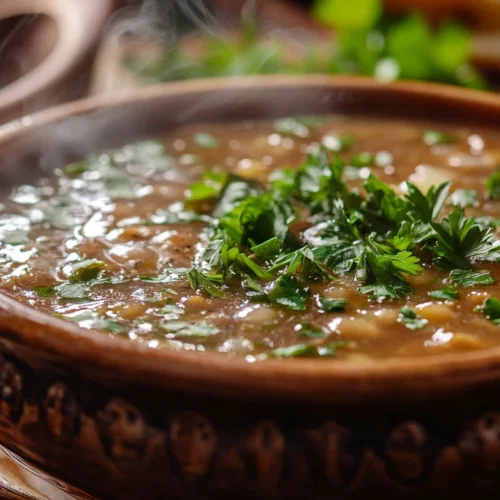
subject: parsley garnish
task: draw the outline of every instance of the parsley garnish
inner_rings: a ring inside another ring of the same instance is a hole
[[[338,156],[329,157],[325,147],[310,154],[298,170],[283,170],[273,175],[268,185],[260,184],[229,174],[206,173],[202,181],[191,188],[187,200],[205,201],[214,208],[205,231],[207,243],[200,247],[192,269],[188,274],[190,284],[195,289],[202,289],[209,295],[220,297],[225,295],[222,285],[239,277],[249,298],[287,307],[293,310],[305,310],[310,294],[310,283],[333,281],[337,275],[350,273],[359,284],[359,292],[377,300],[408,297],[413,291],[406,276],[420,274],[423,270],[421,259],[449,271],[452,283],[459,286],[491,283],[491,276],[471,271],[473,265],[484,261],[495,262],[500,260],[500,243],[496,240],[493,228],[465,215],[462,207],[457,207],[447,216],[441,219],[441,212],[448,198],[450,182],[431,187],[426,194],[407,181],[407,193],[401,197],[388,185],[371,174],[363,184],[364,194],[351,190],[343,178],[344,164]],[[303,207],[308,208],[307,222],[311,225],[298,237],[291,229]],[[327,312],[345,309],[344,301],[329,301],[318,298],[318,307]],[[431,296],[447,299],[455,293],[450,289],[431,292]]]
[[[304,337],[315,339],[316,338],[324,338],[329,334],[324,329],[310,324],[306,322],[300,324],[296,330],[299,336]]]
[[[463,209],[456,206],[452,213],[441,221],[432,223],[432,227],[435,231],[437,242],[435,249],[437,256],[434,261],[438,267],[449,269],[457,268],[464,269],[470,268],[472,264],[478,261],[500,261],[500,242],[496,240],[494,232],[491,228],[482,226],[475,221],[474,217],[465,217]]]
[[[105,265],[105,262],[95,259],[88,259],[72,264],[71,274],[69,274],[68,279],[71,282],[87,282],[96,279]]]
[[[331,357],[335,355],[338,348],[345,346],[345,341],[337,341],[325,345],[303,344],[298,344],[287,347],[275,349],[259,357],[260,359],[273,358],[285,358],[308,357]]]
[[[222,275],[214,275],[204,274],[194,268],[187,273],[188,280],[192,288],[196,290],[200,289],[204,291],[209,295],[215,297],[225,297],[226,293],[216,284],[218,283],[222,283]]]
[[[325,297],[320,296],[316,299],[321,310],[325,312],[344,312],[346,307],[350,303],[346,300],[340,299],[329,299]]]
[[[483,303],[482,307],[476,309],[482,311],[485,316],[493,323],[499,325],[500,323],[500,300],[493,297],[489,297]]]
[[[65,283],[61,285],[56,287],[56,291],[59,297],[70,300],[74,301],[89,300],[89,292],[90,286],[86,283]]]
[[[169,334],[169,336],[173,338],[182,337],[198,337],[205,338],[217,334],[220,330],[217,328],[204,322],[195,323],[191,323],[183,321],[170,321],[170,322],[161,324],[160,328]]]
[[[459,293],[454,286],[448,285],[442,289],[430,291],[428,294],[431,297],[440,300],[453,300],[459,298]]]
[[[455,269],[450,272],[450,277],[453,283],[458,286],[467,287],[473,287],[486,285],[490,285],[496,282],[488,271],[477,271],[469,270]]]
[[[269,301],[272,303],[279,304],[293,310],[306,310],[306,301],[309,296],[309,292],[302,284],[299,279],[293,276],[284,275],[280,277],[273,285],[268,294]]]
[[[54,316],[76,323],[80,326],[87,328],[97,329],[116,334],[121,334],[125,332],[125,328],[117,320],[100,317],[96,312],[86,311],[88,312],[83,312],[76,315],[66,315],[55,313]]]
[[[416,330],[424,328],[427,324],[428,320],[420,316],[412,309],[408,307],[403,307],[400,311],[399,320],[404,323],[407,328],[411,330]]]
[[[56,287],[53,285],[49,285],[47,286],[39,286],[34,288],[33,290],[37,295],[39,297],[46,297],[53,296],[56,292]]]

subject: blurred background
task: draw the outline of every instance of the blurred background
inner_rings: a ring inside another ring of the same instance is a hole
[[[315,73],[365,75],[386,82],[402,79],[431,81],[482,90],[495,90],[500,80],[500,0],[156,0],[55,0],[18,2],[14,0],[0,0],[0,120],[4,121],[57,103],[90,94],[120,91],[159,82],[211,77],[285,73],[300,74]],[[30,90],[19,89],[21,81]]]

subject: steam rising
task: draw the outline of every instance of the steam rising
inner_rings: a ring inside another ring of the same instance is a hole
[[[237,0],[227,0],[225,9],[219,10],[210,9],[207,0],[144,0],[140,7],[127,7],[120,10],[111,18],[103,35],[101,57],[95,62],[101,81],[109,79],[108,89],[115,95],[123,90],[129,91],[138,85],[132,73],[121,65],[120,48],[122,42],[134,41],[140,44],[154,41],[161,51],[175,49],[186,33],[214,36],[225,33],[228,26],[239,24],[241,13],[235,5],[243,5]],[[106,110],[96,111],[92,116],[77,116],[62,123],[51,126],[49,132],[44,132],[38,164],[43,172],[47,173],[87,154],[109,146],[117,146],[133,137],[138,139],[138,124],[134,117],[126,114],[124,109],[122,119],[111,118]],[[178,124],[189,120],[192,116],[210,113],[221,106],[227,106],[229,100],[244,105],[246,94],[242,91],[229,93],[224,92],[212,93],[203,100],[177,111],[176,119]],[[296,30],[291,34],[268,23],[265,31],[273,30],[273,34],[293,40],[296,48],[301,42]],[[255,14],[256,2],[251,0],[245,4],[243,15]],[[108,62],[111,60],[118,61],[118,66]],[[9,159],[9,163],[22,161]]]

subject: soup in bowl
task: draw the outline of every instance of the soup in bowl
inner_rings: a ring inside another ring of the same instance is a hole
[[[320,498],[345,490],[361,496],[375,488],[398,495],[446,492],[452,479],[459,493],[500,488],[495,477],[500,450],[497,443],[500,298],[500,244],[496,233],[500,219],[499,128],[500,104],[494,96],[430,85],[405,84],[385,85],[362,79],[281,77],[177,84],[148,88],[129,96],[102,97],[66,106],[3,127],[0,143],[4,177],[0,221],[0,329],[1,441],[9,447],[76,484],[113,497],[218,497],[227,494]]]

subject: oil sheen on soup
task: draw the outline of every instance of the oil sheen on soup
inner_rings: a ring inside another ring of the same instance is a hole
[[[495,131],[441,123],[409,122],[386,119],[332,116],[286,118],[270,121],[188,126],[158,140],[147,140],[83,159],[68,165],[36,183],[16,186],[0,206],[0,284],[2,292],[29,306],[104,335],[122,338],[154,348],[220,352],[256,363],[269,358],[315,357],[336,360],[441,355],[500,346],[500,243],[496,237],[500,219],[500,139]]]

